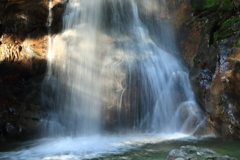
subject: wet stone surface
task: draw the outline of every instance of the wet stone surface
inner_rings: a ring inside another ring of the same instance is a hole
[[[167,160],[235,160],[237,159],[233,158],[223,155],[221,155],[212,150],[205,148],[192,146],[188,145],[189,146],[183,146],[179,148],[181,149],[175,149],[170,152],[167,158]]]
[[[212,128],[212,131],[219,136],[228,137],[239,137],[240,133],[240,128],[239,124],[240,116],[240,107],[239,94],[240,87],[239,83],[238,62],[240,61],[239,29],[235,26],[239,26],[239,20],[237,20],[239,16],[239,2],[237,3],[231,9],[231,5],[224,10],[224,5],[233,3],[227,0],[220,6],[213,6],[213,7],[202,9],[204,5],[193,11],[192,19],[189,20],[185,27],[189,29],[189,30],[180,46],[181,54],[189,65],[190,69],[190,77],[193,89],[196,95],[196,97],[206,115],[206,120]],[[221,7],[221,10],[216,10],[217,7]],[[202,1],[201,5],[205,3]]]

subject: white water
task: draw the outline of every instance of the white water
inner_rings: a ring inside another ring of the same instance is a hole
[[[188,78],[188,71],[179,59],[169,22],[163,21],[155,21],[149,17],[151,11],[158,6],[166,3],[153,0],[144,3],[148,0],[70,0],[64,17],[64,29],[62,33],[53,37],[49,54],[49,71],[46,77],[43,95],[44,99],[44,106],[49,108],[43,123],[43,131],[52,137],[63,137],[61,138],[51,138],[35,141],[17,151],[0,154],[0,159],[77,159],[92,158],[121,153],[145,144],[158,142],[185,137],[186,135],[176,133],[193,133],[203,117],[195,101]],[[108,132],[117,134],[109,135]]]
[[[201,122],[202,116],[194,100],[194,98],[188,78],[188,72],[179,59],[173,38],[170,23],[165,21],[156,22],[148,17],[148,13],[151,9],[153,1],[149,1],[146,7],[138,9],[146,1],[123,0],[85,0],[81,1],[77,0],[71,0],[68,4],[64,19],[64,29],[62,34],[55,36],[50,53],[51,56],[48,75],[45,82],[46,106],[52,107],[52,111],[48,115],[45,131],[53,135],[59,134],[72,135],[81,135],[98,134],[106,131],[124,132],[161,133],[172,133],[179,132],[190,133],[194,131],[196,126]],[[146,23],[140,19],[140,14],[145,19]],[[164,2],[157,5],[164,5]],[[153,27],[160,27],[157,30]]]
[[[47,97],[46,103],[53,109],[53,113],[49,113],[50,120],[47,124],[47,131],[55,134],[67,132],[74,135],[79,134],[86,134],[99,133],[102,113],[101,108],[100,89],[101,79],[99,75],[101,68],[101,60],[99,60],[96,50],[98,49],[97,43],[95,43],[97,36],[97,31],[99,16],[99,7],[97,8],[99,1],[86,1],[80,2],[78,0],[70,2],[65,18],[65,28],[66,28],[62,35],[56,36],[53,41],[50,51],[51,56],[48,75],[46,79],[45,91],[53,97]],[[88,10],[91,10],[92,18],[89,20]],[[78,22],[78,18],[84,21],[86,23]]]
[[[14,151],[10,152],[0,152],[0,160],[73,160],[90,159],[95,158],[104,157],[115,154],[121,154],[127,151],[129,151],[150,143],[152,144],[159,143],[167,141],[179,139],[182,141],[189,141],[196,140],[196,138],[187,136],[182,134],[163,135],[148,135],[126,135],[118,136],[114,135],[78,137],[77,138],[67,137],[50,139],[52,138],[43,139],[22,144],[22,147]]]

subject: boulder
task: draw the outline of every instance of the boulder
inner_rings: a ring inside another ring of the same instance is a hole
[[[198,147],[187,145],[189,146],[183,146],[179,148],[181,149],[175,149],[171,151],[170,152],[167,158],[167,160],[208,160],[212,159],[217,160],[237,160],[234,158],[232,158],[225,155],[221,155],[212,150],[211,150],[207,148]]]

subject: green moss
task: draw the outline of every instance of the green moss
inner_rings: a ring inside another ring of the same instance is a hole
[[[215,32],[214,35],[214,40],[215,42],[219,40],[224,39],[226,38],[228,34],[227,33],[223,33]]]
[[[235,23],[239,21],[240,21],[240,17],[235,17],[237,18],[233,18],[226,21],[222,24],[222,28],[230,27],[231,26]]]
[[[234,32],[231,28],[235,23],[240,21],[240,17],[234,17],[236,18],[227,19],[227,20],[222,22],[218,25],[220,25],[220,27],[214,34],[214,41],[215,41],[227,38],[229,35],[233,35],[234,33]],[[240,46],[240,44],[239,40],[238,40],[235,45],[238,46]]]
[[[217,31],[214,32],[214,37],[213,35],[214,41],[218,41],[219,40],[224,39],[232,35],[234,35],[234,29],[233,31],[232,26],[236,23],[240,21],[240,17],[233,17],[235,18],[227,19],[226,17],[226,20],[224,20],[218,23],[219,27],[220,26],[217,30]],[[238,41],[236,44],[236,45],[240,45]],[[211,27],[210,23],[209,26]]]
[[[233,6],[232,0],[222,0],[221,5],[220,4],[219,9],[224,11],[228,10],[232,10]]]
[[[222,0],[205,0],[204,5],[204,9],[210,8],[220,3]]]
[[[192,0],[192,6],[193,8],[198,10],[202,10],[213,7],[214,6],[218,4],[220,0],[201,0],[203,1],[197,0]]]
[[[199,4],[195,1],[192,2],[192,7],[195,9],[199,8]]]
[[[240,17],[237,14],[238,9],[239,11],[240,6],[240,2],[238,2],[234,0],[191,0],[191,3],[193,7],[193,9],[195,9],[199,15],[199,17],[197,17],[196,21],[202,22],[202,26],[205,32],[209,33],[211,39],[209,43],[213,44],[217,41],[228,38],[228,37],[236,35],[236,31],[240,31],[240,26],[238,30],[238,26],[240,21]],[[240,40],[239,40],[233,45],[237,46],[240,46]],[[207,18],[208,22],[206,24],[206,20]],[[203,11],[201,12],[198,11]]]
[[[215,8],[214,7],[218,9],[218,10],[222,10],[224,11],[233,9],[233,7],[238,8],[240,3],[236,2],[234,4],[232,0],[200,0],[202,1],[198,0],[192,0],[192,6],[194,9],[198,9],[202,10],[211,8]]]

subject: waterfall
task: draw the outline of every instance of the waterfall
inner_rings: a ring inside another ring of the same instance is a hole
[[[65,11],[64,22],[64,28],[62,33],[53,37],[50,50],[51,52],[51,57],[48,74],[45,79],[43,92],[44,98],[44,106],[50,110],[46,116],[47,121],[45,125],[45,131],[53,135],[60,134],[75,135],[73,136],[84,135],[99,134],[105,132],[115,132],[119,133],[126,132],[151,133],[173,133],[177,132],[192,133],[196,128],[202,119],[201,111],[199,110],[194,98],[188,78],[188,71],[178,54],[172,33],[170,21],[164,20],[158,20],[152,17],[153,7],[161,6],[165,5],[165,1],[123,0],[70,0]]]
[[[99,25],[100,15],[100,1],[87,1],[79,2],[79,0],[73,0],[69,4],[64,21],[65,29],[63,34],[55,37],[52,43],[50,63],[48,68],[51,70],[48,74],[45,83],[45,92],[52,97],[46,98],[46,104],[53,110],[47,115],[50,119],[47,130],[54,134],[63,133],[67,133],[72,135],[85,134],[98,133],[100,129],[101,118],[103,109],[101,103],[101,74],[100,76],[101,68],[101,61],[97,52],[99,48],[97,41],[97,29]]]
[[[175,139],[194,140],[191,136],[203,120],[203,116],[195,100],[188,77],[188,70],[178,53],[171,26],[171,22],[168,17],[166,0],[69,0],[49,0],[49,16],[47,25],[49,30],[48,69],[43,83],[42,98],[43,117],[42,122],[43,138],[25,143],[19,148],[12,151],[0,153],[0,159],[27,159],[42,160],[57,159],[61,160],[76,159],[110,159],[109,155],[122,155],[121,159],[126,159],[124,152],[146,145],[147,147],[138,148],[143,154],[137,155],[137,159],[151,158],[152,154],[158,155],[167,151],[168,146],[162,151],[153,152],[150,144],[165,146],[165,141],[171,141]],[[54,22],[54,15],[52,15],[52,7],[57,3],[68,2],[63,20],[63,29],[61,33],[56,35],[51,35],[51,26]]]

